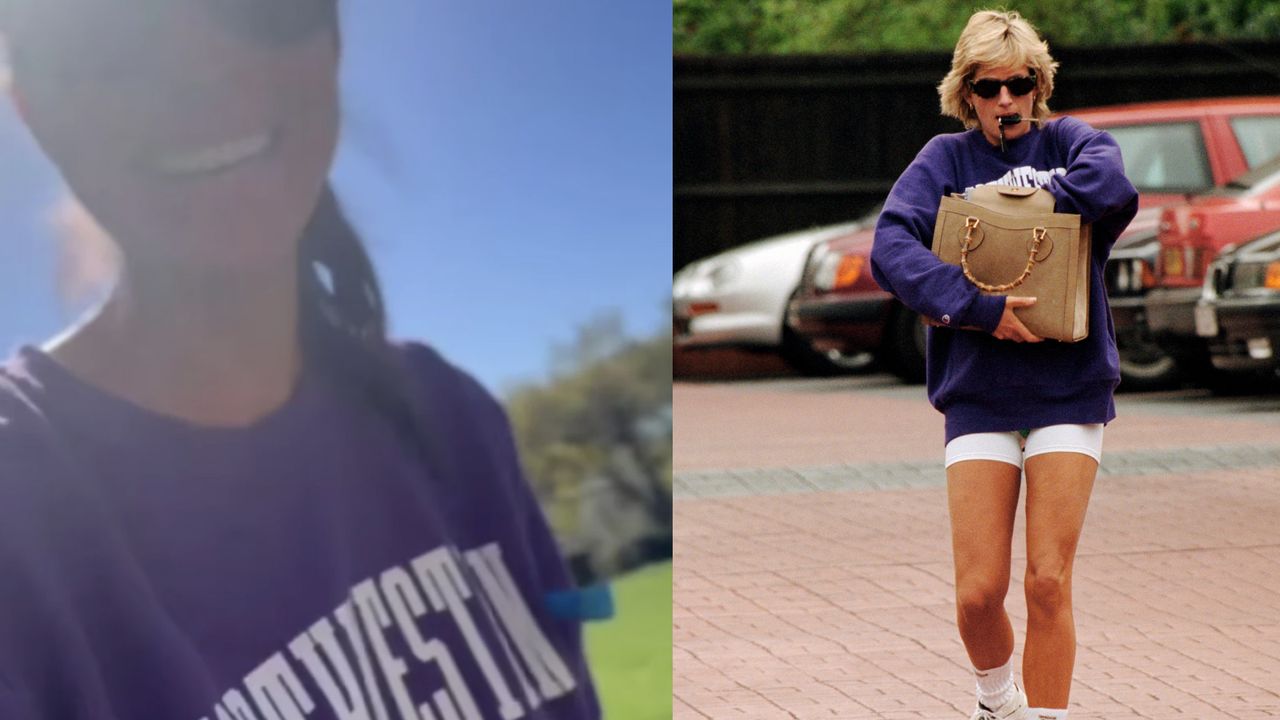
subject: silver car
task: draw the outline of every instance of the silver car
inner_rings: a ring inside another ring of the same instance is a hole
[[[689,264],[675,274],[673,284],[674,344],[681,349],[726,347],[777,352],[794,368],[807,374],[821,374],[862,365],[867,360],[820,353],[785,327],[785,312],[788,301],[798,286],[808,252],[815,244],[854,232],[877,217],[878,209],[860,220],[812,228],[759,240]]]

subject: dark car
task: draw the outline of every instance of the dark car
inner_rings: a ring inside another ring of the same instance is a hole
[[[1153,387],[1170,382],[1181,371],[1178,365],[1150,335],[1145,322],[1145,296],[1156,284],[1157,236],[1162,205],[1186,199],[1186,193],[1206,190],[1248,169],[1269,152],[1280,151],[1280,98],[1236,98],[1148,103],[1074,111],[1068,113],[1112,134],[1120,144],[1128,175],[1140,192],[1140,212],[1114,246],[1106,277],[1121,356],[1123,386],[1130,388]],[[842,353],[873,352],[888,369],[911,381],[922,379],[924,368],[924,334],[916,315],[879,288],[869,276],[871,230],[821,242],[812,249],[798,290],[788,307],[787,326],[822,350]]]
[[[871,275],[869,257],[875,231],[874,225],[815,245],[810,251],[796,295],[788,306],[787,323],[789,328],[799,336],[807,338],[816,351],[844,354],[873,352],[879,364],[910,382],[918,382],[924,378],[924,329],[916,314],[908,310],[891,295],[880,288]]]
[[[1195,328],[1198,335],[1207,339],[1212,364],[1220,370],[1235,373],[1263,373],[1273,378],[1280,373],[1280,232],[1274,232],[1220,255],[1209,267],[1195,311]]]

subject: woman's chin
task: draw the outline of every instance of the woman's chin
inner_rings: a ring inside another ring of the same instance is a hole
[[[1006,142],[1016,140],[1029,132],[1030,123],[1024,122],[1012,127],[1006,126],[1003,138]],[[993,145],[999,146],[1001,139],[999,127],[1000,126],[996,125],[989,129],[984,125],[983,132],[988,142]]]
[[[134,234],[129,241],[121,244],[127,265],[135,271],[171,272],[175,274],[238,275],[247,276],[264,272],[275,273],[296,263],[297,247],[302,225],[272,227],[261,223],[249,225],[232,217],[229,221],[215,225],[173,226],[169,228],[150,227],[147,234]]]
[[[129,263],[178,267],[205,268],[210,272],[233,271],[237,272],[274,271],[282,264],[295,262],[299,239],[315,206],[324,177],[298,183],[297,178],[271,177],[272,173],[243,173],[240,178],[226,177],[162,188],[130,188],[133,197],[149,197],[149,202],[133,205],[146,213],[128,211],[131,205],[110,197],[105,205],[117,210],[113,217],[102,217]]]

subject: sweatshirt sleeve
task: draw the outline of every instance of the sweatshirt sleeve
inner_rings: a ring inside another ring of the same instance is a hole
[[[1064,117],[1053,122],[1059,140],[1066,148],[1066,174],[1053,177],[1047,189],[1056,197],[1055,210],[1059,212],[1079,214],[1083,222],[1095,224],[1095,236],[1112,243],[1135,216],[1138,206],[1138,193],[1126,176],[1119,146],[1107,132],[1097,130],[1077,118]]]
[[[998,326],[1005,304],[1004,296],[985,296],[965,278],[960,267],[941,262],[930,250],[939,202],[945,194],[956,191],[950,172],[953,162],[940,135],[929,142],[899,178],[891,190],[877,224],[871,256],[872,274],[877,283],[914,311],[950,327],[976,327],[990,333]]]
[[[561,550],[538,499],[522,469],[512,429],[505,412],[494,402],[494,425],[498,432],[499,453],[507,471],[505,478],[513,512],[512,519],[521,545],[519,549],[531,561],[522,568],[513,568],[512,572],[521,575],[529,589],[537,594],[528,600],[542,627],[550,633],[550,640],[568,665],[566,669],[572,677],[568,693],[557,699],[559,716],[576,720],[599,720],[603,713],[586,660],[582,620],[557,617],[550,612],[549,594],[576,587]]]

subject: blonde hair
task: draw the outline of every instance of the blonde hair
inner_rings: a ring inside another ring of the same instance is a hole
[[[1054,77],[1058,65],[1049,54],[1048,44],[1040,38],[1033,26],[1015,11],[1006,12],[988,10],[975,13],[968,21],[956,44],[950,71],[938,86],[942,114],[960,120],[968,129],[979,125],[976,112],[968,100],[968,83],[979,69],[985,67],[1027,67],[1035,73],[1036,83],[1032,117],[1043,121],[1050,113],[1047,102],[1053,93]]]

